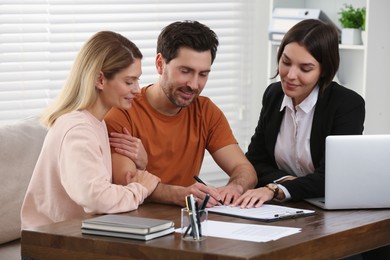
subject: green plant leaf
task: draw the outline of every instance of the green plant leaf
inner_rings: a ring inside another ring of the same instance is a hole
[[[350,28],[365,29],[365,25],[366,9],[365,7],[361,8],[355,8],[351,5],[345,4],[343,8],[341,8],[340,13],[339,11],[340,16],[339,20],[343,28]]]

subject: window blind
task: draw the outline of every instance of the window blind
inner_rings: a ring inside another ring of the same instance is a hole
[[[249,32],[250,21],[248,13],[251,9],[251,1],[237,0],[148,0],[113,0],[109,1],[95,0],[1,0],[0,5],[0,121],[7,121],[19,119],[38,114],[58,93],[63,84],[77,52],[85,41],[97,31],[110,30],[120,33],[132,40],[140,49],[144,56],[142,63],[143,71],[140,81],[141,86],[155,82],[157,78],[154,63],[157,37],[163,27],[174,21],[183,20],[197,20],[207,25],[217,33],[220,43],[208,82],[202,94],[210,97],[221,109],[225,114],[239,143],[248,138],[244,134],[243,111],[245,107],[245,88],[247,63],[250,59]],[[218,185],[223,184],[227,178],[207,153],[201,173],[205,180]]]

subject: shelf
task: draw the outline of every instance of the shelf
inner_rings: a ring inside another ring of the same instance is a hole
[[[339,47],[339,49],[355,50],[364,50],[365,48],[365,46],[363,45],[346,45],[340,44]]]

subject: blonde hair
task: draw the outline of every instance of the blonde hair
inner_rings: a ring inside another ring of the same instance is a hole
[[[70,71],[69,75],[59,95],[49,107],[43,111],[41,118],[41,123],[47,127],[51,127],[54,123],[61,115],[71,112],[75,110],[84,109],[89,107],[97,101],[99,91],[95,86],[99,73],[102,72],[107,79],[112,79],[115,74],[133,64],[136,59],[142,59],[142,54],[135,44],[123,36],[117,33],[109,31],[101,31],[92,36],[83,46],[79,52]]]

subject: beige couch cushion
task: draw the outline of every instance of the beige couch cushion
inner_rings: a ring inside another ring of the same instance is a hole
[[[16,260],[21,259],[21,246],[20,239],[19,239],[9,242],[0,245],[0,259],[3,260]]]
[[[0,244],[20,238],[21,221],[20,223],[20,211],[26,190],[28,185],[46,133],[46,130],[39,123],[36,117],[17,121],[14,123],[4,123],[0,124],[0,174],[1,178],[0,185],[1,194],[0,199]]]

